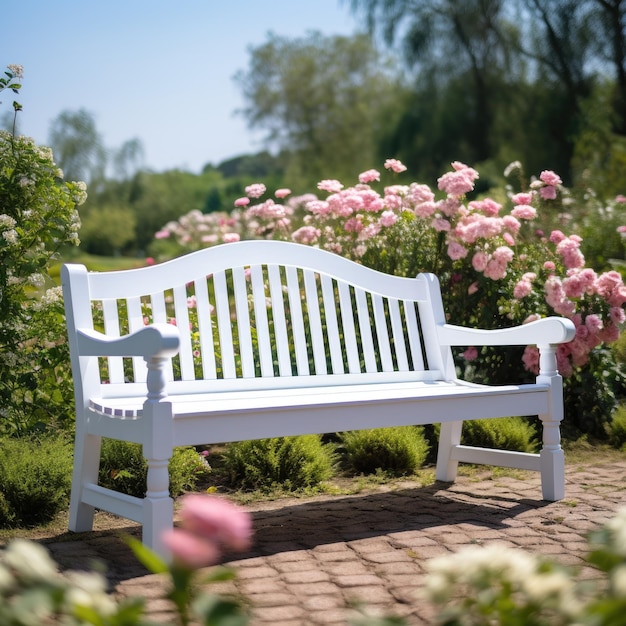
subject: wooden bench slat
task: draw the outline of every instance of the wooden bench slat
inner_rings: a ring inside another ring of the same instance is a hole
[[[316,375],[324,375],[328,373],[326,357],[325,343],[320,312],[320,295],[318,289],[318,279],[315,273],[309,270],[303,270],[309,326],[315,372]]]
[[[343,358],[343,352],[340,338],[337,311],[335,300],[336,300],[333,281],[329,276],[322,275],[321,280],[324,315],[328,339],[328,348],[330,353],[331,363],[331,371],[335,374],[341,374],[345,373]]]
[[[141,300],[139,297],[126,298],[128,326],[130,332],[136,331],[144,327],[144,318]],[[134,380],[137,382],[145,382],[147,373],[146,363],[142,357],[132,357]]]
[[[292,366],[290,353],[285,310],[285,303],[283,289],[283,284],[279,266],[273,264],[268,266],[268,279],[274,332],[275,336],[279,373],[281,377],[292,375]]]
[[[212,318],[211,313],[212,307],[209,296],[207,277],[205,277],[194,281],[194,288],[196,299],[196,310],[198,321],[198,328],[200,336],[200,349],[202,364],[203,377],[206,379],[215,379],[217,375],[215,353],[215,337],[213,329]]]
[[[297,269],[293,267],[287,267],[286,272],[287,288],[289,303],[290,316],[293,332],[294,351],[295,351],[297,375],[302,376],[308,376],[310,372],[302,305],[300,285]]]
[[[195,380],[195,370],[193,353],[191,340],[188,300],[188,293],[185,285],[178,285],[173,289],[175,320],[176,318],[176,325],[182,329],[179,355],[180,371],[182,380]]]
[[[215,304],[217,315],[220,358],[221,362],[222,374],[224,378],[236,378],[235,361],[235,357],[233,345],[233,339],[229,301],[229,296],[228,292],[225,271],[214,272],[213,277],[215,296]]]

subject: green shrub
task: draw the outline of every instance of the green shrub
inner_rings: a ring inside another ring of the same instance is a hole
[[[423,428],[413,426],[381,428],[343,433],[341,436],[348,463],[353,470],[358,473],[370,474],[380,470],[391,475],[399,476],[413,473],[423,465],[428,454],[429,446],[424,435]]]
[[[626,445],[626,405],[621,404],[616,410],[613,415],[612,420],[609,426],[609,443],[616,448],[624,448]]]
[[[72,447],[66,436],[48,435],[39,439],[31,438],[3,438],[0,443],[0,527],[25,527],[46,523],[67,506],[71,487],[72,459]]]
[[[532,423],[526,418],[514,416],[503,418],[473,420],[467,421],[463,425],[462,443],[467,445],[525,452],[535,452],[537,448],[536,432]]]
[[[142,454],[142,446],[138,444],[103,438],[99,474],[99,482],[102,486],[137,497],[144,497],[146,492],[147,464]],[[174,497],[187,490],[191,490],[195,487],[200,476],[209,470],[208,466],[194,448],[188,447],[175,448],[169,463],[170,487],[170,494]]]
[[[244,489],[268,491],[278,487],[290,491],[295,491],[316,486],[333,476],[336,460],[334,446],[322,443],[320,435],[305,435],[296,437],[283,437],[231,443],[226,449],[224,455],[224,466],[233,485]]]

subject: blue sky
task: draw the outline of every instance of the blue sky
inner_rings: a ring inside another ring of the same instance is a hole
[[[243,106],[240,89],[233,80],[234,73],[248,68],[249,48],[266,42],[269,31],[281,36],[298,37],[313,29],[328,34],[351,34],[359,31],[360,24],[349,11],[348,3],[335,0],[135,0],[15,0],[4,4],[1,12],[0,63],[24,65],[23,89],[18,97],[4,91],[0,113],[5,112],[15,98],[23,105],[20,132],[45,145],[51,121],[62,111],[84,108],[93,114],[106,148],[117,148],[125,141],[138,136],[145,149],[145,165],[157,171],[176,167],[199,173],[203,165],[261,149],[262,134],[250,132],[243,117],[234,113]]]

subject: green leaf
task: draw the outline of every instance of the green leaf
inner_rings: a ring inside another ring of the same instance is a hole
[[[242,607],[237,602],[225,599],[217,595],[203,595],[196,600],[193,605],[194,612],[200,617],[204,626],[244,626],[249,623],[249,618],[243,611]]]
[[[125,540],[139,561],[150,571],[156,574],[161,573],[167,573],[169,568],[165,561],[152,550],[136,539],[132,537],[126,537]]]
[[[203,577],[203,582],[207,583],[220,582],[232,580],[236,578],[236,572],[232,568],[224,567],[213,567],[210,571],[204,579]]]

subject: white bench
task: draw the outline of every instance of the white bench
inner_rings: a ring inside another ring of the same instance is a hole
[[[95,507],[143,524],[143,542],[162,553],[161,533],[173,524],[173,503],[168,492],[168,462],[174,447],[313,433],[329,433],[386,426],[441,423],[436,479],[453,482],[459,461],[540,471],[544,500],[564,498],[564,461],[559,428],[563,416],[562,385],[556,366],[555,345],[573,339],[574,325],[567,319],[547,318],[519,327],[487,331],[463,328],[446,323],[438,281],[431,273],[405,278],[383,274],[317,248],[277,241],[249,241],[208,248],[153,267],[91,274],[81,265],[64,265],[62,277],[76,398],[76,438],[70,521],[71,531],[90,531]],[[541,371],[534,384],[490,386],[467,383],[457,378],[450,346],[538,344]],[[460,446],[462,420],[537,414],[543,425],[543,446],[540,455]],[[147,492],[144,500],[118,493],[97,484],[101,436],[140,443],[148,465]]]

